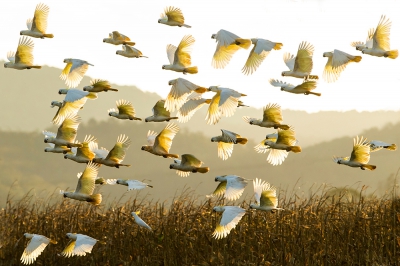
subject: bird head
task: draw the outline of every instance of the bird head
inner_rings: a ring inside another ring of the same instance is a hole
[[[164,65],[163,64],[162,69],[165,69],[166,67],[166,65]]]
[[[51,104],[51,106],[49,107],[54,108],[56,106],[61,107],[62,103],[58,101],[52,101]]]
[[[161,19],[160,20],[159,18],[158,23],[161,23]]]
[[[254,209],[256,205],[254,204],[250,204],[250,207],[249,205],[250,209]]]
[[[211,142],[216,142],[217,141],[216,137],[212,137],[211,140]]]
[[[83,89],[83,91],[85,91],[89,90],[93,88],[93,86],[85,86]]]
[[[44,143],[48,143],[49,138],[47,137],[44,138]]]
[[[64,157],[64,159],[68,159],[69,155],[68,157],[68,154],[65,154]]]
[[[285,76],[286,72],[287,71],[283,71],[281,74],[281,76]]]
[[[66,63],[71,63],[71,58],[66,58],[66,60],[65,58],[63,62]]]
[[[60,89],[58,93],[61,95],[62,94],[67,94],[68,93],[68,89]]]
[[[174,169],[174,164],[170,164],[169,168],[172,169]]]
[[[175,85],[175,84],[177,80],[178,79],[173,79],[175,80],[170,80],[168,83],[168,85]]]
[[[120,184],[121,183],[119,179],[117,181],[116,179],[116,184]]]
[[[49,148],[45,148],[44,151],[44,152],[48,152],[49,150]]]
[[[213,211],[216,212],[223,212],[224,211],[224,207],[220,206],[217,206],[213,208]]]
[[[264,142],[264,145],[268,146],[272,146],[270,145],[274,144],[274,142],[267,140]]]
[[[7,63],[4,63],[4,68],[7,68],[9,66],[9,62],[5,62]]]
[[[211,38],[214,39],[216,39],[216,35],[218,34],[212,34]]]

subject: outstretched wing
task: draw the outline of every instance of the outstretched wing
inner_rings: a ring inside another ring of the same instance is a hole
[[[33,59],[34,61],[33,52],[34,44],[32,39],[28,37],[24,36],[19,39],[17,50],[15,54],[15,63],[17,64],[19,63],[29,65],[33,65]]]
[[[34,15],[32,22],[31,30],[34,31],[36,30],[44,34],[46,32],[47,26],[47,19],[49,11],[49,7],[46,5],[42,3],[39,3],[36,7]]]
[[[189,67],[191,64],[191,58],[190,54],[191,46],[194,44],[195,40],[193,36],[191,35],[187,35],[182,38],[182,39],[175,52],[173,64],[176,65],[180,65],[184,67]]]
[[[312,58],[314,50],[314,48],[312,44],[306,42],[302,42],[299,46],[296,58],[295,59],[293,71],[297,71],[305,73],[310,73],[313,67],[313,63]]]

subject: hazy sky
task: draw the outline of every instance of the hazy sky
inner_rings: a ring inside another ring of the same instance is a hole
[[[306,1],[222,1],[134,1],[130,0],[96,1],[68,0],[70,1],[48,0],[44,2],[50,7],[47,32],[55,34],[53,39],[34,39],[35,44],[34,55],[36,64],[64,68],[63,58],[77,58],[86,60],[96,66],[89,68],[87,75],[96,78],[101,78],[120,85],[135,85],[145,91],[157,92],[164,98],[169,91],[168,81],[180,77],[202,86],[219,85],[237,90],[248,95],[241,100],[254,107],[261,107],[271,102],[278,102],[283,108],[303,110],[314,112],[320,110],[399,110],[400,58],[394,60],[363,55],[362,62],[350,64],[336,83],[328,84],[322,80],[322,72],[327,59],[322,57],[323,52],[339,49],[354,55],[362,55],[349,44],[354,41],[365,41],[369,28],[376,27],[382,14],[387,15],[392,21],[391,36],[391,49],[400,49],[400,1],[378,0],[350,1],[344,0]],[[211,35],[221,29],[228,30],[243,38],[261,38],[283,43],[283,48],[279,51],[272,51],[263,63],[253,75],[246,76],[240,73],[251,49],[238,51],[225,69],[212,69],[211,62],[216,45]],[[307,41],[315,46],[313,73],[321,77],[317,91],[322,93],[321,97],[298,95],[282,92],[268,83],[269,79],[274,78],[294,84],[301,84],[301,79],[281,77],[281,72],[288,70],[282,59],[284,52],[296,53],[300,41]],[[32,18],[37,2],[30,0],[15,0],[13,1],[0,1],[0,9],[4,11],[0,17],[1,31],[3,37],[0,43],[0,59],[6,60],[7,51],[15,51],[20,37],[19,32],[26,29],[26,19]],[[167,43],[177,46],[185,34],[192,34],[196,40],[192,53],[192,64],[198,66],[200,72],[192,76],[160,69],[163,64],[168,64],[166,49]],[[115,29],[128,36],[136,43],[136,48],[149,58],[136,59],[122,57],[114,53],[123,47],[104,43],[102,39]],[[165,26],[156,22],[165,7],[170,5],[181,8],[185,17],[185,23],[191,25],[191,29]],[[88,84],[80,84],[79,89]],[[54,88],[55,92],[60,88]]]

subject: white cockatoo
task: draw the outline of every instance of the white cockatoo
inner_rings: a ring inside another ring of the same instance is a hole
[[[291,151],[295,153],[300,153],[302,150],[300,146],[295,146],[298,142],[295,137],[295,133],[294,128],[290,127],[288,130],[278,129],[278,135],[276,140],[266,138],[264,145],[269,147],[269,154],[266,161],[273,165],[281,165],[288,155],[288,152]]]
[[[169,65],[162,65],[162,69],[175,71],[177,72],[181,72],[184,74],[188,73],[191,74],[195,74],[199,72],[197,66],[191,66],[191,58],[190,54],[191,48],[195,41],[194,37],[190,35],[185,35],[182,39],[180,43],[177,47],[171,44],[168,44],[166,49],[168,58],[170,63]]]
[[[121,185],[128,186],[128,191],[133,190],[139,190],[143,189],[147,187],[153,188],[154,187],[146,183],[142,182],[138,180],[117,179],[107,179],[106,183],[110,185],[114,185],[117,184]]]
[[[219,176],[215,177],[215,182],[220,182],[216,189],[214,191],[211,195],[208,195],[208,197],[219,196],[223,195],[227,200],[237,200],[243,194],[244,190],[247,185],[247,180],[239,176],[235,175],[221,175],[223,176]]]
[[[4,67],[7,68],[13,68],[19,70],[35,68],[36,69],[41,69],[41,66],[33,65],[34,58],[33,56],[33,52],[34,44],[32,39],[28,37],[24,36],[19,39],[18,47],[16,52],[9,51],[7,54],[7,58],[9,62],[4,63]]]
[[[146,118],[145,117],[145,122],[162,122],[166,121],[168,122],[173,119],[178,119],[178,117],[171,117],[170,112],[165,109],[165,100],[160,100],[159,99],[152,109],[153,115]]]
[[[102,200],[102,194],[93,194],[95,187],[95,181],[97,177],[100,165],[92,162],[89,162],[78,180],[77,186],[74,192],[66,192],[61,190],[60,192],[65,198],[67,197],[75,200],[84,201],[88,202],[96,206],[100,204]]]
[[[356,50],[361,51],[366,48],[372,48],[373,44],[373,37],[375,30],[376,29],[372,28],[368,31],[368,34],[365,43],[363,42],[353,42],[352,41],[351,46],[356,48]]]
[[[383,149],[387,149],[388,150],[393,151],[397,150],[397,146],[396,144],[392,144],[377,140],[373,140],[369,142],[368,143],[370,147],[370,152],[373,152],[378,151]]]
[[[191,26],[184,24],[184,17],[182,12],[181,9],[177,8],[178,7],[169,6],[164,9],[164,13],[162,13],[159,20],[158,19],[158,23],[164,24],[170,26],[175,26],[182,27],[191,28]]]
[[[103,42],[108,43],[115,45],[127,45],[134,46],[136,42],[132,42],[129,37],[126,36],[122,34],[117,31],[112,31],[114,32],[110,33],[108,38],[105,38],[104,37]]]
[[[112,88],[109,82],[105,80],[97,79],[92,79],[90,85],[91,86],[87,86],[83,87],[83,91],[93,92],[97,93],[99,92],[118,91],[118,89],[116,89]]]
[[[243,39],[236,35],[228,31],[221,29],[216,34],[212,34],[211,38],[216,40],[217,45],[212,61],[212,67],[219,69],[223,69],[228,64],[232,57],[235,52],[242,48],[247,49],[251,46],[252,42],[250,39]]]
[[[48,15],[49,11],[50,10],[48,6],[42,3],[39,3],[36,7],[33,19],[28,19],[26,23],[28,30],[24,30],[20,31],[20,35],[25,35],[36,38],[52,38],[55,36],[52,34],[46,34],[47,24]]]
[[[171,149],[173,139],[178,132],[179,128],[175,123],[170,123],[159,133],[149,130],[147,135],[147,139],[148,145],[141,146],[141,149],[155,155],[164,157],[165,158],[179,158],[178,154],[173,154],[169,153],[170,147]]]
[[[336,49],[332,52],[325,52],[323,53],[323,57],[328,57],[328,60],[325,66],[323,74],[323,78],[326,82],[330,83],[334,82],[338,79],[340,75],[345,69],[348,64],[352,62],[356,62],[357,63],[361,61],[362,57],[360,56],[355,56],[351,55],[339,50]]]
[[[314,46],[304,41],[299,44],[297,55],[295,56],[289,53],[285,53],[283,57],[284,62],[290,70],[282,72],[282,76],[289,76],[298,78],[311,79],[318,79],[318,76],[310,74],[312,70],[313,66],[313,62],[312,58],[314,50]]]
[[[116,102],[117,109],[113,108],[109,109],[108,112],[109,116],[115,117],[119,119],[139,120],[139,121],[143,120],[141,118],[135,117],[135,110],[131,102],[122,99],[117,101]]]
[[[94,245],[96,244],[98,240],[93,238],[86,235],[73,233],[67,233],[66,236],[71,240],[61,253],[62,256],[69,258],[69,257],[78,256],[86,256],[86,253],[91,253],[92,250]]]
[[[200,109],[203,105],[211,103],[211,99],[200,98],[196,99],[188,99],[180,108],[177,113],[178,121],[178,122],[183,123],[185,123],[189,121],[196,111]],[[191,98],[190,95],[189,98]]]
[[[338,157],[334,156],[333,159],[334,162],[352,167],[356,167],[361,169],[364,170],[371,170],[371,171],[376,169],[375,165],[368,164],[368,163],[370,159],[370,154],[371,150],[370,145],[367,141],[367,139],[362,136],[361,135],[361,139],[358,135],[357,137],[353,139],[353,149],[350,157]]]
[[[194,84],[187,80],[182,78],[178,78],[173,80],[170,80],[168,84],[172,86],[170,91],[165,101],[165,105],[164,106],[166,110],[172,112],[181,108],[183,104],[187,101],[189,96],[193,99],[199,99],[204,92],[208,91],[208,88],[198,86],[198,85]]]
[[[280,50],[283,45],[282,43],[278,43],[272,42],[268,40],[257,38],[252,38],[251,41],[254,46],[250,53],[246,62],[243,68],[242,67],[242,72],[246,75],[247,75],[251,74],[257,70],[257,69],[268,55],[272,49],[276,50]]]
[[[70,88],[76,88],[79,84],[86,72],[87,72],[89,65],[93,66],[95,66],[91,64],[84,60],[68,58],[62,62],[67,63],[65,67],[60,75],[60,80],[65,80],[65,84]]]
[[[247,116],[243,116],[243,120],[251,125],[256,125],[262,127],[271,128],[278,129],[276,128],[284,129],[288,129],[289,127],[288,125],[282,124],[283,121],[281,109],[280,105],[279,105],[275,103],[270,103],[263,108],[263,119],[261,120],[262,119],[251,118]]]
[[[269,83],[273,86],[282,88],[281,89],[281,91],[285,91],[290,93],[299,94],[310,95],[310,94],[318,96],[321,96],[321,93],[312,92],[317,86],[317,82],[313,80],[304,81],[304,82],[296,86],[293,85],[289,83],[283,82],[279,80],[274,79],[270,79]]]
[[[194,155],[190,154],[184,154],[182,155],[181,156],[181,160],[178,159],[174,159],[174,163],[170,165],[170,169],[175,169],[177,174],[182,177],[186,177],[190,175],[191,171],[193,173],[198,173],[196,172],[202,173],[206,173],[209,171],[209,167],[201,167],[203,164],[203,162],[196,158]]]
[[[141,51],[131,46],[125,44],[123,45],[122,46],[122,50],[118,50],[117,49],[116,54],[119,55],[129,58],[142,58],[140,57],[148,58],[148,57],[143,55]]]
[[[222,116],[229,117],[233,115],[236,110],[238,106],[239,98],[247,95],[242,93],[241,93],[229,88],[225,88],[217,86],[211,86],[208,90],[216,93],[211,100],[206,116],[207,124],[215,124],[219,121]]]
[[[227,130],[221,129],[222,133],[222,135],[213,137],[211,138],[211,142],[218,142],[218,157],[224,160],[226,160],[231,156],[233,152],[234,144],[241,144],[243,145],[247,143],[247,138],[245,138],[236,133]]]
[[[223,213],[220,221],[217,225],[212,235],[214,238],[219,239],[225,238],[230,232],[233,228],[234,229],[241,219],[245,214],[246,211],[242,208],[238,206],[217,206],[213,208],[214,213],[215,212],[221,212]]]
[[[143,227],[151,231],[152,231],[151,227],[146,223],[138,216],[140,213],[140,211],[135,211],[137,212],[131,212],[131,214],[135,221],[135,223],[142,227]]]
[[[250,204],[250,209],[255,209],[272,212],[276,210],[284,210],[284,209],[276,207],[278,206],[278,199],[276,195],[276,188],[267,182],[263,181],[260,179],[256,178],[256,180],[253,180],[253,184],[256,202],[258,204]]]
[[[53,240],[42,235],[26,233],[24,235],[29,241],[21,257],[21,263],[26,264],[30,264],[34,263],[36,259],[43,251],[49,243],[56,244],[57,244],[57,241]]]
[[[75,140],[77,133],[78,128],[81,121],[81,118],[76,114],[71,114],[66,117],[65,118],[61,124],[58,129],[57,134],[53,133],[54,132],[43,131],[44,136],[45,134],[44,142],[47,143],[54,143],[55,145],[71,147],[82,147],[82,144],[76,143],[75,144]]]
[[[90,147],[92,142],[97,142],[96,138],[95,137],[90,135],[86,135],[83,142],[81,143],[82,147],[77,148],[73,148],[71,149],[71,153],[67,153],[67,151],[63,152],[66,153],[63,158],[72,160],[78,163],[86,163],[90,162],[94,157],[95,159],[95,154],[91,149]]]
[[[382,15],[378,25],[375,30],[372,38],[373,42],[372,43],[372,47],[367,47],[361,50],[363,54],[368,54],[372,56],[382,57],[387,57],[395,60],[398,56],[398,50],[390,50],[390,38],[389,38],[391,26],[391,21],[386,16]]]
[[[96,156],[93,160],[93,162],[100,164],[106,165],[106,166],[119,168],[121,166],[131,167],[127,164],[121,164],[121,163],[124,159],[126,155],[126,152],[129,147],[131,143],[131,141],[128,136],[122,134],[118,136],[117,141],[113,148],[107,154],[106,151],[108,150],[103,149],[97,150],[99,149],[95,149],[94,153],[95,151]]]

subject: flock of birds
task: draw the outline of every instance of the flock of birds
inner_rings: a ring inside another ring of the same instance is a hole
[[[67,192],[61,191],[62,195],[71,199],[88,202],[96,206],[102,202],[102,194],[93,194],[96,184],[118,184],[127,186],[129,190],[143,189],[152,186],[137,180],[106,179],[97,177],[101,165],[112,167],[131,166],[122,162],[131,143],[129,136],[119,135],[113,148],[109,151],[103,147],[99,148],[97,141],[92,135],[86,136],[82,142],[76,140],[78,127],[81,121],[78,113],[88,99],[95,100],[99,92],[117,91],[106,80],[96,79],[81,90],[76,89],[91,64],[84,60],[68,58],[63,61],[67,64],[59,77],[66,82],[67,88],[58,91],[66,96],[63,101],[53,101],[50,106],[59,107],[52,121],[58,128],[57,133],[44,131],[44,142],[50,145],[44,151],[55,153],[63,153],[65,158],[81,163],[87,163],[83,173],[78,173],[78,183],[75,191]],[[171,89],[166,99],[158,101],[153,108],[153,115],[146,118],[144,122],[159,122],[176,120],[181,123],[187,123],[195,112],[204,105],[209,105],[206,118],[208,124],[216,124],[223,116],[228,117],[234,115],[236,109],[244,105],[240,99],[246,94],[230,89],[218,86],[202,87],[182,78],[169,81]],[[270,103],[265,106],[262,119],[244,116],[243,120],[249,124],[267,128],[275,128],[277,132],[267,135],[254,149],[259,153],[270,152],[266,160],[273,165],[281,165],[290,152],[299,153],[303,150],[298,144],[293,127],[283,123],[281,108],[278,103]],[[258,38],[244,39],[226,30],[222,29],[210,37],[216,40],[217,45],[212,61],[212,67],[219,69],[224,68],[238,49],[247,49],[254,45],[242,70],[245,75],[250,75],[255,71],[272,50],[280,50],[284,44]],[[191,154],[178,155],[170,153],[172,142],[179,129],[178,125],[169,122],[160,133],[149,130],[146,144],[141,149],[154,155],[173,159],[169,169],[175,169],[178,175],[186,177],[191,173],[206,173],[211,169],[203,166],[203,162]],[[275,79],[269,80],[272,86],[280,87],[282,91],[299,94],[320,96],[322,94],[313,91],[317,86],[318,76],[311,74],[313,66],[313,45],[305,41],[300,43],[296,56],[285,52],[283,59],[290,71],[282,71],[282,76],[288,76],[304,79],[300,85],[294,85]],[[4,68],[25,69],[41,69],[33,63],[33,53],[34,43],[28,36],[36,38],[54,38],[53,34],[46,33],[49,7],[44,4],[38,4],[34,13],[34,18],[27,21],[28,30],[22,30],[16,53],[7,53],[9,62],[4,64]],[[398,56],[398,50],[390,50],[389,38],[391,21],[383,15],[376,28],[369,30],[366,42],[354,42],[350,44],[363,54],[394,59]],[[368,164],[371,152],[383,149],[396,150],[396,145],[378,141],[369,141],[365,138],[356,136],[350,157],[333,157],[336,163],[373,171],[377,166]],[[166,49],[170,64],[162,66],[162,69],[189,74],[198,74],[198,68],[191,65],[190,47],[196,41],[192,35],[185,35],[177,47],[169,43]],[[338,50],[322,54],[328,58],[322,78],[327,82],[335,82],[350,62],[361,62],[361,56],[354,56]],[[269,183],[256,178],[253,182],[256,204],[251,204],[249,208],[269,211],[280,210],[275,188]],[[249,180],[236,175],[216,176],[215,181],[220,183],[210,197],[221,196],[229,200],[237,200],[242,194]],[[212,210],[224,213],[212,236],[218,239],[226,237],[245,214],[245,210],[238,206],[216,206]],[[66,233],[71,241],[61,253],[64,257],[83,256],[90,252],[98,240],[82,234]],[[221,129],[222,135],[213,137],[210,141],[218,143],[218,157],[226,161],[232,155],[234,144],[247,144],[247,139],[231,131]],[[25,233],[24,235],[29,241],[21,257],[22,264],[32,264],[49,243],[57,242],[41,235]],[[115,51],[117,55],[132,58],[147,57],[134,47],[135,43],[118,31],[114,31],[102,42],[122,46],[122,50]],[[119,119],[134,120],[143,120],[135,116],[135,110],[131,102],[121,99],[116,102],[116,107],[108,110],[109,116]],[[165,25],[192,28],[185,23],[181,9],[174,7],[167,7],[158,22]],[[139,226],[152,230],[139,216],[139,211],[130,213]],[[201,98],[204,92],[215,92],[215,96],[210,99]],[[176,112],[176,116],[171,116],[171,112]]]

